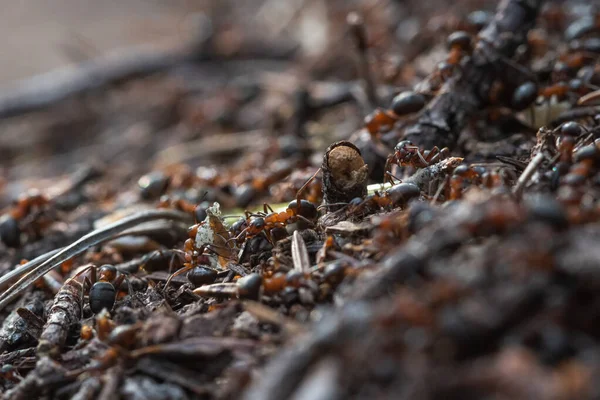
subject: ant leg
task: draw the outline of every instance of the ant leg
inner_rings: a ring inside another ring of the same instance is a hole
[[[89,266],[85,267],[79,271],[68,280],[74,280],[85,273],[96,267],[92,265],[87,265]],[[95,275],[95,269],[94,271],[94,277]]]
[[[430,204],[435,204],[437,201],[439,197],[446,187],[448,180],[446,179],[444,179],[439,186],[435,194],[431,200]]]
[[[89,291],[93,285],[88,277],[84,277],[83,283],[84,291],[85,292]]]
[[[342,206],[347,206],[348,204],[349,203],[341,202],[339,203],[323,204],[317,207],[318,212],[319,211],[323,209],[325,209],[329,207]]]
[[[428,153],[426,157],[426,162],[427,160],[428,164],[432,164],[432,160],[436,157],[437,157],[440,151],[440,149],[436,146],[434,146]]]
[[[170,273],[172,272],[175,260],[176,253],[173,253],[169,262],[169,267],[168,272]]]
[[[264,203],[263,206],[265,214],[269,213],[267,212],[273,213],[274,211],[271,206],[266,203]]]
[[[91,285],[95,284],[97,281],[97,269],[95,266],[91,266],[90,269],[90,277]]]
[[[391,164],[396,163],[397,165],[398,161],[398,157],[394,154],[387,157],[386,162],[384,169],[384,177],[383,184],[387,183],[388,175],[389,171],[391,171]],[[390,183],[392,183],[391,180]]]
[[[389,180],[389,182],[393,185],[397,184],[402,182],[402,180],[397,177],[389,172],[386,171],[385,175]],[[397,182],[398,183],[394,183],[394,178]]]
[[[249,230],[250,228],[250,226],[243,230],[236,236],[226,241],[226,245],[229,246],[229,242],[239,242],[241,238],[245,236]]]
[[[121,274],[113,281],[113,285],[116,291],[118,292],[120,287],[122,283],[126,277],[125,274]],[[129,285],[129,281],[127,279],[127,281]],[[128,288],[131,289],[131,287]],[[131,293],[131,290],[130,291]]]
[[[416,148],[416,153],[419,158],[424,164],[425,167],[430,165],[424,157],[419,148]]]
[[[169,276],[165,284],[163,291],[166,291],[172,279],[175,277],[191,270],[194,268],[194,265],[190,263],[189,265],[185,266]]]
[[[270,244],[274,246],[275,244],[273,240],[269,230],[267,229],[266,229],[263,231],[266,237]]]
[[[311,226],[313,227],[316,225],[311,221],[309,220],[305,217],[301,215],[297,215],[297,217],[307,223]]]

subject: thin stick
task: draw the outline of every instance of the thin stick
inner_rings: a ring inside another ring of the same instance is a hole
[[[431,201],[430,204],[435,204],[437,201],[442,192],[446,186],[447,182],[447,180],[443,180]]]
[[[513,190],[513,194],[518,198],[520,198],[525,186],[540,166],[544,158],[543,153],[538,153],[531,161],[521,175],[518,180]]]
[[[362,16],[356,12],[350,12],[347,17],[347,24],[348,24],[359,54],[358,64],[359,74],[364,83],[364,87],[371,110],[375,108],[380,104],[377,95],[376,88],[369,64],[368,57],[368,47],[366,31]]]
[[[64,248],[40,264],[36,266],[0,296],[0,311],[34,282],[49,271],[58,266],[62,263],[90,248],[90,247],[111,239],[116,235],[132,227],[148,221],[165,219],[186,222],[190,222],[190,216],[185,213],[173,210],[152,210],[138,213],[109,225],[105,227],[91,232],[70,245]]]

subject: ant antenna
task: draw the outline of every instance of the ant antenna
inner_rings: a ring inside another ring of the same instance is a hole
[[[319,167],[315,173],[308,179],[298,191],[296,195],[297,206],[298,210],[300,206],[301,194],[316,177],[319,172],[321,172],[321,167]]]

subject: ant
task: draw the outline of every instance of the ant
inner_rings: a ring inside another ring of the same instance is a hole
[[[40,217],[50,202],[48,198],[36,190],[32,190],[21,195],[15,202],[13,207],[5,214],[0,222],[0,237],[2,241],[6,246],[16,248],[21,245],[21,233],[25,227],[31,236],[39,236],[40,232],[48,221],[40,220]]]
[[[93,364],[69,371],[65,374],[69,377],[75,377],[85,372],[89,372],[101,370],[107,368],[116,364],[120,358],[130,356],[130,350],[135,348],[136,344],[139,343],[139,333],[142,326],[140,323],[116,326],[107,313],[102,313],[97,316],[96,322],[97,326],[97,336],[99,340],[105,343],[108,347],[94,362]],[[90,337],[94,334],[90,332]]]
[[[99,267],[92,265],[83,269],[73,276],[73,279],[89,271],[91,276],[85,278],[84,282],[89,288],[89,302],[91,311],[95,314],[100,313],[103,309],[112,310],[117,297],[119,289],[126,275],[122,273],[117,277],[117,269],[112,265],[106,264]]]
[[[492,170],[487,169],[483,166],[479,165],[472,165],[462,164],[455,169],[449,181],[449,189],[448,200],[457,200],[461,198],[466,181],[467,182],[489,189],[508,186],[509,182],[516,179],[512,170],[504,168]]]
[[[573,79],[569,81],[561,81],[545,87],[541,88],[533,81],[527,81],[518,86],[513,93],[510,105],[512,109],[519,111],[523,111],[529,108],[531,124],[535,126],[544,125],[550,121],[552,117],[552,110],[556,107],[553,102],[561,102],[568,100],[573,103],[575,102],[575,96],[579,97],[584,94],[580,99],[580,105],[581,100],[589,96],[584,95],[590,91],[589,86],[579,79]],[[535,101],[539,99],[543,102],[547,103],[548,107],[546,112],[546,116],[540,121],[536,121],[536,113],[534,105],[538,105]]]
[[[389,111],[381,108],[376,108],[375,110],[365,117],[364,122],[365,127],[371,136],[375,137],[381,133],[386,132],[392,129],[393,125],[398,121],[398,117]]]
[[[568,174],[563,178],[566,185],[573,186],[579,186],[585,182],[585,181],[591,174],[600,154],[600,150],[598,147],[599,142],[590,145],[582,147],[573,154],[573,160],[575,163],[570,168]]]
[[[453,174],[450,178],[449,185],[449,194],[448,196],[449,200],[456,200],[461,199],[465,181],[475,181],[480,180],[481,176],[484,171],[479,170],[475,167],[464,164],[459,166],[454,170]]]
[[[439,63],[435,72],[431,75],[432,79],[432,87],[435,92],[453,73],[456,68],[466,55],[470,55],[473,49],[472,39],[470,34],[464,31],[455,31],[447,37],[447,46],[449,50],[449,53],[445,61]]]
[[[421,151],[418,146],[415,146],[411,141],[405,140],[399,142],[394,149],[394,154],[389,156],[386,162],[385,168],[386,180],[389,176],[390,164],[396,164],[400,166],[411,166],[414,168],[424,168],[440,161],[448,157],[449,153],[449,149],[446,147],[440,150],[436,145],[430,150]]]
[[[395,96],[392,101],[391,107],[391,111],[398,116],[401,116],[418,112],[425,107],[427,101],[424,95],[420,93],[412,91],[404,91]]]
[[[448,36],[447,41],[447,46],[449,49],[449,53],[446,61],[449,65],[454,66],[458,65],[465,55],[471,54],[473,48],[472,43],[472,39],[470,34],[464,31],[456,31]]]
[[[22,380],[23,379],[21,375],[19,373],[17,368],[11,364],[4,364],[0,369],[0,378],[4,379],[4,380],[12,382],[18,382]]]
[[[198,211],[199,213],[198,206],[182,198],[173,198],[167,195],[160,196],[159,202],[156,208],[168,208],[177,210],[192,214],[195,218]]]
[[[590,95],[594,86],[585,83],[580,79],[571,79],[569,82],[561,81],[547,87],[540,89],[538,95],[547,100],[553,97],[560,101],[569,100],[573,101],[576,95],[579,99],[579,105],[581,105],[581,99],[586,98],[586,95]]]
[[[354,199],[349,203],[350,209],[350,213],[355,214],[368,212],[372,210],[393,208],[406,206],[409,201],[420,196],[420,190],[417,185],[410,183],[399,183],[386,190],[384,193],[375,192],[375,193],[367,196],[363,199],[359,198]]]
[[[261,213],[247,214],[247,218],[254,217],[247,222],[247,227],[242,230],[237,236],[231,239],[240,242],[243,238],[247,239],[264,232],[270,243],[274,243],[271,233],[272,229],[283,227],[299,220],[303,220],[313,226],[318,216],[318,211],[314,204],[306,200],[300,199],[296,199],[289,203],[285,211],[279,212],[274,212],[272,208],[266,204],[264,206],[264,212]]]
[[[189,271],[187,277],[190,282],[196,286],[200,284],[212,283],[218,277],[218,272],[206,266],[210,264],[209,254],[206,252],[215,246],[208,244],[204,244],[198,247],[196,245],[194,240],[190,238],[184,244],[184,251],[178,255],[183,259],[183,266],[178,270],[169,276],[165,284],[165,290],[169,285],[173,278]],[[218,254],[216,251],[212,250],[213,252]]]
[[[249,183],[244,183],[237,188],[235,192],[235,199],[237,204],[241,207],[245,207],[259,194],[264,192],[273,184],[283,179],[292,173],[294,169],[298,164],[298,158],[293,158],[291,159],[284,159],[278,160],[271,164],[271,168],[267,174],[260,174],[253,177]]]
[[[566,175],[561,180],[564,185],[560,187],[558,194],[559,201],[565,205],[570,206],[568,210],[570,223],[582,223],[597,219],[597,207],[586,204],[584,200],[585,191],[581,189],[583,184],[596,170],[600,156],[600,142],[597,138],[594,143],[581,147],[575,151],[572,157],[574,164],[570,166]]]
[[[558,151],[558,162],[556,166],[554,166],[553,171],[551,187],[554,189],[558,188],[560,177],[565,175],[567,173],[573,162],[573,153],[580,137],[584,130],[584,129],[580,124],[571,121],[563,124],[554,130],[553,133],[560,129],[560,134],[557,139],[556,148]]]
[[[285,226],[301,220],[312,226],[318,217],[318,209],[314,204],[306,200],[299,198],[304,191],[315,178],[321,169],[319,168],[298,191],[295,200],[291,201],[285,211],[279,212],[275,212],[269,205],[264,204],[263,212],[257,213],[246,212],[246,227],[242,229],[239,233],[228,241],[242,242],[242,240],[251,238],[264,232],[267,239],[272,245],[274,242],[272,232],[277,228],[284,228]],[[242,225],[240,220],[239,225]]]

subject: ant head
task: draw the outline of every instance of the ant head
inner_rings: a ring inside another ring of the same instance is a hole
[[[245,218],[241,217],[238,220],[231,225],[231,229],[235,234],[236,232],[238,233],[240,232],[247,227],[247,221]]]
[[[457,48],[463,51],[470,51],[472,43],[471,35],[464,31],[456,31],[449,35],[447,41],[447,45],[449,49]]]
[[[314,204],[306,200],[302,199],[299,205],[296,199],[289,203],[288,209],[292,209],[297,210],[297,215],[301,216],[309,220],[313,220],[317,219],[318,215],[318,211]]]
[[[401,156],[403,156],[407,154],[407,152],[406,148],[414,145],[413,144],[411,141],[407,140],[405,140],[398,142],[398,144],[394,147],[395,152],[400,153]]]
[[[578,162],[585,160],[593,160],[597,159],[599,152],[598,148],[594,145],[593,144],[591,145],[583,146],[576,151],[573,156],[573,161]]]
[[[457,167],[454,170],[453,174],[456,176],[461,176],[465,175],[468,171],[469,170],[469,166],[466,164],[462,164]]]
[[[511,105],[514,110],[521,111],[527,109],[536,99],[538,95],[538,87],[536,83],[532,81],[527,81],[518,86],[515,90],[512,96]]]
[[[582,133],[582,129],[581,125],[576,122],[572,121],[563,124],[560,129],[561,135],[566,136],[577,137]]]
[[[99,275],[99,279],[102,281],[113,281],[116,277],[117,272],[116,268],[112,265],[108,264],[105,264],[100,267],[98,271]]]
[[[264,218],[260,217],[256,217],[258,218],[254,218],[251,222],[250,225],[255,228],[262,229],[265,225],[265,223]]]

